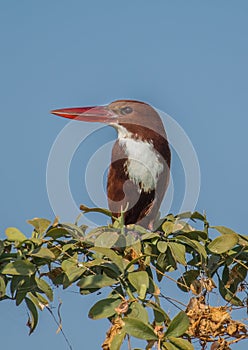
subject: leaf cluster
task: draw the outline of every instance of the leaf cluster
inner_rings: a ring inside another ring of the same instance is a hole
[[[199,298],[204,298],[216,288],[230,310],[234,307],[245,307],[247,288],[248,236],[239,234],[223,226],[211,226],[204,215],[198,212],[174,215],[170,214],[159,221],[157,230],[152,232],[136,225],[123,226],[122,216],[112,224],[91,230],[87,227],[69,223],[61,223],[56,220],[53,224],[49,220],[36,218],[28,222],[34,227],[30,238],[14,227],[6,229],[6,238],[0,241],[0,300],[12,299],[18,305],[25,303],[29,311],[28,326],[31,334],[37,326],[39,313],[53,301],[53,290],[57,285],[65,289],[75,284],[82,295],[97,292],[108,286],[110,292],[108,296],[97,301],[89,310],[89,317],[94,320],[106,318],[112,323],[102,347],[106,350],[119,350],[126,337],[134,337],[147,341],[146,350],[155,346],[159,349],[175,350],[180,349],[188,350],[193,349],[192,341],[196,338],[202,343],[206,338],[193,330],[196,321],[192,308],[184,309],[171,319],[162,306],[161,299],[166,298],[159,288],[159,282],[166,278],[173,280],[179,289],[189,295],[189,305],[192,305],[192,294]],[[240,326],[236,331],[227,334],[236,341],[246,337],[246,327]],[[214,342],[218,338],[218,334],[207,339],[208,342]],[[176,281],[172,275],[176,270],[178,275]],[[84,207],[85,212],[95,210]],[[210,310],[210,306],[201,301]]]

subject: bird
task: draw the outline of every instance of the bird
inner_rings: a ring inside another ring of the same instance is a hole
[[[52,114],[62,117],[87,122],[97,122],[104,123],[115,128],[117,132],[117,138],[114,144],[112,151],[111,163],[108,170],[107,187],[108,206],[112,214],[112,218],[118,218],[123,215],[125,225],[136,224],[150,230],[154,230],[154,225],[157,219],[161,203],[168,187],[170,175],[171,153],[169,144],[164,126],[158,113],[152,106],[145,102],[133,100],[117,100],[106,105],[91,107],[83,107],[56,109],[51,111]]]

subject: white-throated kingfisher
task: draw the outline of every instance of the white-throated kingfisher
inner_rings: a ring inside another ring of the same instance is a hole
[[[151,106],[143,102],[131,100],[117,100],[105,106],[56,109],[50,113],[67,118],[89,122],[99,122],[108,124],[116,129],[118,137],[113,147],[111,162],[108,174],[107,187],[108,202],[109,208],[114,217],[119,217],[121,212],[125,209],[124,216],[125,225],[136,223],[146,228],[153,229],[160,205],[163,198],[169,182],[171,154],[165,130],[159,115]]]

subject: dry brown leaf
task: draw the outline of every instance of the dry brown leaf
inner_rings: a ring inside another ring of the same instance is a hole
[[[124,324],[121,318],[119,317],[118,317],[113,320],[112,321],[112,325],[108,331],[107,331],[105,340],[103,344],[102,345],[102,349],[105,350],[110,350],[110,346],[116,334],[118,334],[121,330]]]
[[[194,293],[192,294],[199,295],[202,291],[202,286],[200,281],[198,280],[194,280],[190,285],[190,290]]]
[[[223,338],[227,336],[234,337],[240,339],[240,340],[246,337],[247,329],[243,323],[236,321],[231,318],[230,310],[226,307],[221,306],[219,307],[212,307],[205,304],[205,300],[203,296],[196,298],[191,298],[186,311],[190,321],[190,326],[188,330],[189,335],[196,338],[200,340],[204,343],[208,342],[215,341],[215,347],[213,348],[226,350],[229,349],[230,342],[228,342]],[[218,341],[218,348],[217,346]]]
[[[128,301],[127,300],[123,300],[115,310],[117,314],[126,313],[128,311],[129,305]]]
[[[211,292],[215,287],[216,289],[216,286],[214,282],[211,278],[203,278],[201,279],[202,287],[205,289],[209,292]]]

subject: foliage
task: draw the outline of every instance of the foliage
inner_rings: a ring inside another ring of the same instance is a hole
[[[105,350],[119,350],[123,342],[127,337],[130,346],[130,336],[146,341],[146,350],[153,348],[172,350],[187,350],[194,349],[192,343],[198,342],[203,350],[210,343],[216,349],[228,349],[231,344],[246,338],[247,328],[245,324],[232,319],[231,314],[232,309],[245,307],[247,302],[247,285],[246,281],[248,256],[248,237],[223,226],[210,226],[205,215],[196,212],[179,214],[175,216],[171,214],[160,220],[156,231],[152,232],[136,225],[124,226],[122,216],[112,224],[91,230],[86,227],[74,224],[54,222],[37,218],[28,221],[34,228],[30,238],[12,226],[6,230],[6,239],[0,241],[0,300],[11,299],[18,305],[25,303],[29,312],[28,327],[31,334],[37,326],[39,311],[48,308],[53,299],[53,289],[57,286],[61,286],[65,289],[75,284],[83,296],[107,288],[111,291],[106,298],[98,300],[89,310],[89,317],[95,320],[107,317],[111,324],[102,347]],[[165,278],[173,280],[181,291],[188,294],[188,305],[181,307],[181,311],[171,319],[164,309],[162,303],[163,299],[171,300],[169,296],[164,295],[157,284]],[[209,297],[217,287],[223,300],[224,306],[210,306]],[[95,210],[83,206],[84,212]],[[177,274],[175,281],[175,270]]]

